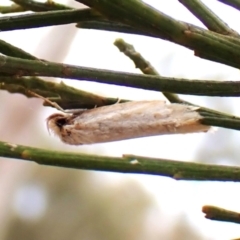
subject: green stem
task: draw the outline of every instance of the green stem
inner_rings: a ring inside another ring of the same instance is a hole
[[[179,0],[183,5],[201,21],[209,30],[222,34],[227,35],[239,36],[239,34],[233,30],[221,19],[210,9],[200,0]]]
[[[229,129],[240,130],[240,122],[238,117],[237,119],[231,118],[217,117],[211,116],[207,116],[202,119],[201,118],[201,123],[207,125],[211,124],[210,125],[212,126],[228,128]],[[204,116],[204,112],[203,114],[201,114],[201,111],[199,111],[199,113]]]
[[[69,10],[74,8],[71,8],[62,4],[56,3],[52,1],[47,1],[44,3],[38,2],[40,1],[26,0],[10,0],[17,4],[21,6],[27,10],[36,11],[34,12],[45,11],[62,10]]]
[[[127,43],[122,39],[116,39],[114,43],[114,45],[118,48],[120,52],[122,52],[131,59],[134,63],[136,68],[140,69],[144,74],[149,75],[153,75],[160,76],[160,75],[157,71],[150,63],[150,62],[145,59],[140,53],[136,51],[133,45]],[[166,92],[162,92],[163,95],[172,103],[186,103],[178,97],[178,95],[171,93]]]
[[[38,59],[34,56],[26,52],[21,49],[14,46],[2,40],[0,40],[0,52],[5,55],[14,57],[19,58],[32,60],[36,60]]]
[[[240,0],[218,0],[218,1],[230,6],[238,10],[240,10]]]
[[[22,12],[27,11],[26,9],[21,6],[16,4],[12,4],[11,6],[0,6],[0,13],[4,14],[11,13]]]
[[[163,91],[183,94],[211,96],[224,96],[228,97],[233,96],[239,96],[240,92],[240,81],[225,81],[199,80],[193,80],[172,78],[157,76],[127,73],[116,71],[104,70],[92,68],[75,66],[66,64],[56,63],[45,61],[38,61],[21,59],[0,55],[0,72],[14,75],[15,76],[41,76],[65,78],[71,79],[92,81],[97,82],[131,87],[157,91]]]
[[[63,83],[64,82],[58,83],[45,81],[41,79],[34,77],[30,78],[20,77],[0,77],[0,89],[6,90],[11,93],[20,93],[28,97],[35,97],[30,94],[27,90],[31,90],[31,91],[51,100],[59,105],[64,109],[93,108],[97,106],[101,106],[113,104],[117,102],[125,102],[128,100],[121,99],[121,100],[114,98],[109,98],[97,95],[71,87]],[[43,104],[49,106],[48,102]]]
[[[14,30],[34,28],[50,26],[55,26],[65,24],[76,23],[82,20],[91,19],[98,19],[100,15],[94,10],[88,9],[80,9],[74,10],[76,9],[72,10],[65,10],[53,11],[34,13],[18,15],[19,16],[5,16],[0,18],[0,30],[3,31],[9,31]]]
[[[235,48],[239,49],[240,48],[238,44],[234,44],[230,39],[222,35],[209,31],[200,28],[190,24],[178,21],[146,4],[143,1],[135,0],[77,0],[98,11],[103,15],[113,21],[128,25],[138,30],[145,32],[150,35],[167,40],[171,41],[191,49],[198,53],[201,52],[210,55],[218,57],[218,62],[226,64],[230,62],[230,66],[239,68],[240,64],[240,53]]]
[[[48,150],[24,146],[4,142],[0,142],[0,156],[2,157],[11,158],[30,161],[45,165],[64,167],[68,168],[117,172],[125,173],[148,174],[170,177],[179,180],[224,181],[232,181],[236,182],[240,181],[240,168],[238,167],[219,166],[215,165],[194,163],[152,158],[130,155],[123,155],[123,157],[111,157],[95,155],[91,155],[78,153],[72,153]]]
[[[76,27],[86,29],[91,29],[108,31],[112,31],[126,33],[132,34],[143,35],[147,36],[156,37],[155,35],[152,35],[140,30],[138,30],[129,26],[128,25],[119,23],[113,22],[106,20],[88,20],[84,21],[81,21],[77,23]]]
[[[217,207],[213,206],[206,205],[208,206],[203,206],[202,211],[202,212],[206,214],[205,217],[205,218],[213,220],[229,222],[238,223],[239,225],[240,221],[240,213],[232,211]]]

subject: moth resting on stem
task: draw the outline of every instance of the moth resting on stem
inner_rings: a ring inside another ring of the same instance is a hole
[[[177,134],[201,132],[207,132],[211,127],[200,123],[202,116],[196,111],[198,107],[180,104],[167,104],[163,101],[157,100],[153,101],[135,101],[123,103],[117,103],[113,105],[84,110],[73,113],[57,113],[52,115],[47,118],[47,128],[60,138],[65,143],[73,145],[91,144],[116,141],[144,137],[168,134]]]

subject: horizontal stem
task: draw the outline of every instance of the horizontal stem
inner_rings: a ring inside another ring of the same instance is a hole
[[[12,1],[28,10],[34,11],[36,12],[41,11],[45,11],[62,10],[68,10],[73,9],[69,7],[62,4],[56,3],[52,1],[47,1],[43,3],[38,1],[28,0],[10,0]]]
[[[20,93],[28,97],[36,97],[32,95],[26,90],[31,90],[31,91],[40,95],[58,104],[64,109],[70,109],[91,108],[113,104],[117,102],[126,102],[127,100],[122,99],[120,100],[116,98],[110,98],[101,96],[77,89],[73,87],[67,85],[62,82],[58,83],[54,82],[45,81],[39,78],[34,77],[30,78],[22,77],[0,77],[0,89],[6,90],[11,93]],[[46,102],[43,104],[49,106]]]
[[[14,30],[34,28],[50,26],[55,26],[65,24],[73,23],[77,23],[78,21],[92,19],[98,19],[100,15],[94,10],[88,9],[79,9],[75,10],[67,10],[51,11],[35,13],[31,13],[14,16],[5,16],[0,18],[0,30],[3,31],[10,31]]]
[[[156,36],[149,33],[143,32],[145,31],[138,30],[129,26],[128,25],[114,22],[105,20],[88,20],[84,21],[79,21],[76,25],[76,27],[84,29],[91,29],[108,31],[112,31],[126,33],[140,35],[148,36],[152,37],[156,37]]]
[[[232,211],[217,207],[213,206],[205,205],[207,206],[203,206],[202,211],[202,212],[206,214],[205,217],[205,218],[213,220],[229,222],[237,223],[240,224],[240,213]]]
[[[4,142],[0,142],[0,157],[12,158],[21,160],[25,160],[45,165],[64,167],[68,168],[92,170],[118,172],[124,173],[147,174],[170,177],[179,180],[224,181],[233,181],[237,182],[240,181],[240,167],[220,166],[215,165],[185,162],[171,160],[152,158],[130,155],[123,155],[123,157],[111,157],[76,153],[72,153],[49,150],[12,144]]]
[[[223,96],[228,97],[239,96],[240,92],[240,81],[225,81],[199,80],[194,80],[171,78],[159,76],[126,73],[119,71],[102,70],[93,68],[75,66],[66,64],[56,63],[45,61],[40,61],[28,60],[4,56],[0,56],[0,72],[14,75],[15,76],[38,76],[55,77],[90,81],[125,86],[144,89],[147,90],[162,91],[183,94],[206,96]]]
[[[240,130],[240,122],[239,118],[227,118],[221,117],[205,116],[201,121],[202,124],[208,125],[210,124],[212,126],[227,128],[229,129]],[[201,110],[199,112],[202,116],[205,113],[201,114]]]

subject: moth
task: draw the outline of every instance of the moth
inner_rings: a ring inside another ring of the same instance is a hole
[[[211,127],[200,123],[202,117],[197,111],[198,107],[181,104],[166,104],[165,101],[153,100],[155,101],[135,101],[123,103],[117,103],[112,105],[88,109],[73,113],[57,113],[52,115],[47,118],[47,128],[57,136],[65,143],[73,145],[91,144],[117,141],[136,138],[168,134],[179,134],[201,132],[207,132]]]

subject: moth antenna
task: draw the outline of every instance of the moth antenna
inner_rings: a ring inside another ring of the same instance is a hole
[[[121,100],[119,97],[116,102],[116,103],[113,104],[118,104],[122,101]]]
[[[42,96],[30,90],[27,90],[27,92],[34,96],[43,100],[49,104],[51,106],[64,113],[65,113],[65,110],[62,108],[55,102],[50,101],[49,99]]]

